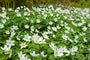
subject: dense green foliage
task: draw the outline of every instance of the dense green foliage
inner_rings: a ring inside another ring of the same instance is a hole
[[[63,8],[59,7],[55,8],[51,5],[49,6],[45,6],[35,7],[34,6],[32,10],[29,10],[29,8],[21,6],[16,8],[15,11],[10,8],[9,8],[7,13],[5,9],[6,8],[2,8],[2,12],[0,12],[0,60],[26,60],[24,59],[31,60],[90,60],[90,36],[89,32],[90,24],[89,9],[83,9],[85,10],[78,8],[71,8],[73,7]]]

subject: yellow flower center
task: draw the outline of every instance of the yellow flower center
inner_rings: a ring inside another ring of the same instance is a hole
[[[63,37],[66,38],[66,36]]]
[[[51,45],[51,47],[54,47],[54,45]]]
[[[56,55],[60,54],[58,52],[58,51],[55,51]]]
[[[62,50],[65,51],[64,47]]]
[[[75,48],[72,49],[75,50]]]
[[[46,36],[46,34],[42,35],[45,36]]]
[[[10,29],[13,30],[13,28]]]
[[[40,42],[37,40],[36,38],[36,42]]]
[[[25,45],[26,44],[22,44],[23,48]]]
[[[7,51],[10,55],[11,51],[10,50]]]
[[[25,38],[28,39],[28,37]]]
[[[2,27],[1,24],[0,27]]]
[[[6,50],[9,48],[4,48]]]
[[[9,33],[7,30],[6,33]]]
[[[22,57],[22,55],[19,56]]]
[[[17,14],[18,16],[20,15],[18,14]]]
[[[67,27],[66,25],[65,28]]]
[[[78,41],[76,39],[73,41]]]
[[[44,43],[44,40],[42,40],[42,43]]]
[[[11,44],[11,41],[9,41],[9,44]]]
[[[84,29],[85,31],[85,28]]]
[[[14,32],[11,32],[11,34],[14,34]]]
[[[7,15],[2,15],[5,17]]]

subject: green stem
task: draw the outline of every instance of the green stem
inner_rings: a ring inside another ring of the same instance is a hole
[[[13,11],[15,8],[15,0],[13,0]]]

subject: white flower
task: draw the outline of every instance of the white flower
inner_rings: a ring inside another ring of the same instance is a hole
[[[25,60],[25,58],[20,58],[20,60]]]
[[[55,35],[52,36],[55,37]]]
[[[85,26],[81,29],[84,31],[88,30],[87,29],[87,27]]]
[[[20,10],[20,7],[15,8],[19,10]]]
[[[45,44],[46,43],[44,38],[43,40],[42,38],[41,43]]]
[[[75,39],[79,38],[77,34],[75,37]]]
[[[7,51],[11,48],[11,46],[5,45],[4,44],[4,49],[2,46],[1,48],[2,50]]]
[[[3,12],[5,9],[5,7],[2,7]]]
[[[61,22],[62,23],[63,23],[62,19]]]
[[[67,51],[66,47],[62,47],[62,45],[60,49],[62,52],[67,52]]]
[[[35,51],[32,51],[34,52],[29,54],[35,57],[39,56],[39,54],[35,54]]]
[[[56,27],[52,27],[52,30],[56,32],[57,32],[57,28]]]
[[[24,8],[24,6],[21,6],[21,8]]]
[[[90,48],[88,50],[90,53]]]
[[[45,33],[42,34],[45,39],[49,39],[47,34]]]
[[[62,36],[63,39],[67,40],[68,39],[68,35],[67,37],[64,33]]]
[[[59,25],[64,26],[64,24],[62,23]]]
[[[44,16],[46,19],[47,15],[47,14],[45,14]]]
[[[27,18],[26,16],[26,20],[29,20],[28,16]]]
[[[8,11],[13,11],[13,9],[12,8],[8,8]]]
[[[83,36],[87,33],[80,33],[81,36]]]
[[[68,26],[64,27],[68,30],[70,30],[70,27],[66,27]]]
[[[38,20],[37,18],[36,23],[40,23],[41,22],[39,18]]]
[[[5,54],[9,54],[9,58],[10,56],[11,58],[12,52],[11,48],[10,50],[11,46],[4,45],[4,48],[1,47],[1,49],[5,51]]]
[[[87,22],[83,20],[82,21],[81,19],[82,23],[83,24]]]
[[[42,51],[41,54],[44,58],[45,57],[48,55],[44,55],[44,51]]]
[[[17,36],[16,37],[16,38],[19,42],[21,39]]]
[[[6,23],[6,20],[0,20],[4,23]]]
[[[6,19],[11,19],[8,17],[6,17]]]
[[[6,12],[4,12],[1,16],[1,17],[6,18]]]
[[[20,11],[16,9],[15,12],[19,12]]]
[[[28,12],[24,12],[24,16],[27,16],[28,14]]]
[[[12,41],[10,37],[9,40],[8,39],[6,44],[10,46],[14,46],[14,42],[15,42],[13,39]]]
[[[30,37],[28,33],[26,36],[25,34],[23,40],[28,41],[30,41],[31,35]]]
[[[19,17],[21,17],[21,14],[19,13],[15,14]]]
[[[31,23],[33,23],[33,20],[31,20]]]
[[[10,49],[6,51],[5,50],[5,54],[9,54],[9,58],[10,58],[12,54],[12,50]]]
[[[35,32],[39,33],[38,32],[40,31],[36,29]]]
[[[75,46],[73,46],[71,50],[73,52],[77,52],[78,48]]]
[[[10,34],[10,32],[8,31],[5,32],[6,34]]]
[[[81,47],[84,48],[84,46],[85,45],[81,44]]]
[[[62,57],[64,55],[61,51],[60,49],[54,49],[54,56],[57,57],[57,56]]]
[[[54,14],[50,13],[51,16],[54,16],[52,15]]]
[[[49,5],[48,8],[53,8],[53,5]]]
[[[18,57],[20,58],[24,58],[25,56],[25,54],[22,54],[22,50],[19,54],[18,52]]]
[[[31,26],[31,31],[34,31],[34,26]]]
[[[61,27],[60,28],[58,24],[57,26],[57,29],[60,29]]]
[[[54,21],[57,22],[57,18],[54,18]]]
[[[23,44],[19,44],[21,45],[21,49],[24,48],[28,47],[27,46],[26,43],[21,43]]]
[[[39,37],[41,37],[37,34],[35,34],[32,36],[32,40],[37,39]]]
[[[71,51],[71,55],[75,55],[75,52]]]
[[[52,43],[48,45],[54,50],[55,48],[56,50],[56,45],[55,47],[53,42],[50,42]]]
[[[29,25],[27,25],[23,26],[27,29],[29,28]]]
[[[57,18],[60,19],[60,17]]]
[[[73,22],[71,23],[75,26],[77,26],[77,24]]]
[[[82,23],[78,23],[78,26],[82,26],[84,24]]]
[[[56,14],[57,18],[59,15],[60,14]]]
[[[73,40],[69,38],[67,39],[71,42],[73,42]]]
[[[41,9],[39,8],[37,8],[37,11],[41,11]]]
[[[77,43],[79,41],[76,39],[73,40]]]
[[[3,28],[4,26],[4,25],[0,23],[0,28]]]
[[[14,28],[12,26],[11,31],[14,31]]]
[[[71,31],[72,32],[74,33],[74,30],[72,28]]]
[[[70,51],[66,51],[67,55],[66,53],[66,56],[70,55]]]
[[[20,29],[18,27],[18,26],[13,25],[13,29],[16,30]]]
[[[49,24],[52,25],[54,23],[50,21]]]
[[[12,37],[16,34],[15,31],[12,31],[11,33],[11,37]]]
[[[65,19],[67,19],[67,16],[64,16]]]
[[[66,30],[63,32],[67,33],[71,33],[69,31]]]
[[[86,38],[83,38],[84,42],[87,42]]]
[[[90,23],[89,22],[88,27],[90,27]]]
[[[32,40],[34,40],[34,42],[40,44],[43,39],[42,37],[36,37]]]
[[[22,58],[19,59],[21,60],[32,60],[30,59],[29,59],[26,57]]]

